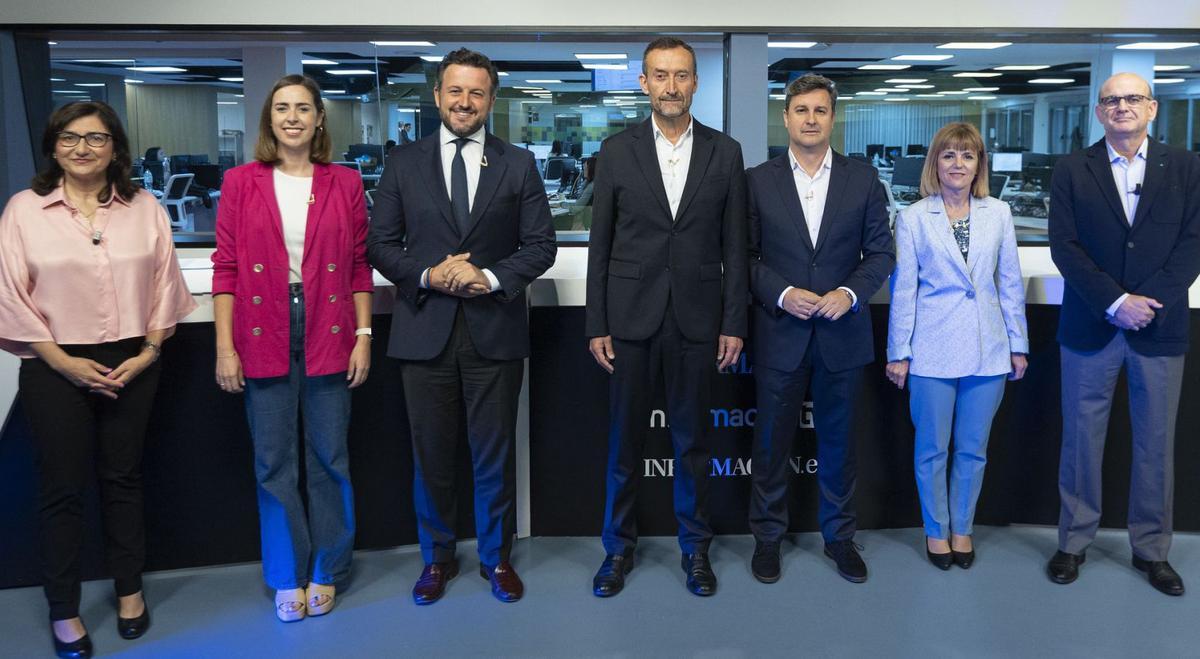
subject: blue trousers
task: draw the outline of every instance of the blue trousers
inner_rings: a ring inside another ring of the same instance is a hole
[[[310,581],[332,585],[349,575],[355,531],[353,494],[350,479],[346,439],[352,398],[343,373],[311,377],[305,376],[303,292],[294,284],[291,296],[291,349],[289,374],[277,378],[246,378],[245,403],[254,447],[264,578],[269,587],[277,590],[305,587]],[[306,497],[302,496],[299,484],[301,444],[304,451]],[[304,442],[298,442],[298,415],[303,414]]]
[[[914,458],[914,466],[926,536],[946,540],[949,534],[971,535],[976,502],[982,485],[986,461],[986,450],[992,421],[1002,399],[1006,375],[976,376],[945,379],[909,375],[910,409],[916,432]],[[948,450],[952,434],[954,438],[954,453],[947,485]]]

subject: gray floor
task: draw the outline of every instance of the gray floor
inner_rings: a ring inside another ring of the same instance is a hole
[[[714,598],[698,598],[684,591],[677,547],[671,538],[644,538],[624,593],[605,601],[590,595],[590,577],[603,556],[596,538],[535,538],[518,542],[515,564],[527,585],[526,599],[513,605],[496,602],[478,573],[471,544],[460,547],[463,571],[442,601],[427,607],[413,606],[408,593],[422,563],[414,548],[357,553],[354,578],[331,615],[286,625],[275,620],[269,592],[260,585],[259,564],[148,574],[146,588],[155,622],[147,637],[131,642],[117,638],[109,583],[85,583],[83,612],[99,654],[154,657],[250,657],[281,656],[345,658],[365,656],[664,657],[1167,657],[1200,656],[1200,590],[1176,599],[1159,594],[1129,564],[1128,540],[1123,532],[1104,532],[1090,551],[1079,581],[1071,586],[1055,586],[1044,577],[1043,564],[1055,547],[1055,531],[1044,528],[981,528],[975,531],[979,557],[971,571],[939,572],[925,561],[920,530],[863,532],[858,535],[872,574],[867,584],[853,585],[836,576],[816,534],[802,534],[785,544],[783,580],[771,586],[755,582],[747,566],[754,542],[747,536],[719,537],[711,550],[721,587]],[[51,648],[40,589],[0,590],[0,657],[48,656]],[[1200,588],[1200,535],[1178,535],[1170,556],[1191,587]]]

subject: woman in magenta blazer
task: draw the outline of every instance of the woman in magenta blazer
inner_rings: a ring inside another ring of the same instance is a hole
[[[262,109],[254,161],[226,172],[218,215],[213,287],[217,355],[216,379],[223,392],[243,392],[254,449],[265,581],[275,590],[275,613],[285,623],[328,612],[334,605],[335,584],[348,575],[355,531],[346,441],[352,389],[366,380],[370,362],[372,273],[366,259],[367,224],[361,175],[348,168],[330,165],[331,141],[324,129],[325,113],[318,85],[307,76],[289,75],[276,82]],[[300,491],[297,415],[303,413],[307,507]]]

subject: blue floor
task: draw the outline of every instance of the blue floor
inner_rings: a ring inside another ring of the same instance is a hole
[[[442,601],[424,608],[412,604],[409,591],[422,566],[414,547],[356,554],[353,580],[330,615],[291,624],[279,623],[273,615],[271,593],[261,585],[259,564],[147,574],[146,589],[154,624],[145,638],[128,642],[117,637],[110,583],[84,583],[82,611],[99,655],[139,657],[325,657],[332,659],[367,656],[524,657],[1034,657],[1200,657],[1200,535],[1177,535],[1170,558],[1193,592],[1176,599],[1157,593],[1131,565],[1125,532],[1104,531],[1090,551],[1078,583],[1058,586],[1046,579],[1043,566],[1057,544],[1053,528],[977,528],[977,562],[971,570],[939,571],[926,562],[920,530],[866,531],[857,536],[872,574],[866,585],[849,584],[835,574],[816,534],[801,534],[784,544],[784,577],[774,585],[758,584],[748,570],[753,538],[719,536],[711,554],[720,584],[714,598],[699,598],[685,592],[677,545],[669,538],[643,538],[624,593],[604,601],[590,595],[591,576],[604,556],[597,538],[537,538],[518,541],[514,563],[528,587],[525,599],[512,605],[495,601],[478,573],[471,543],[460,546],[461,570]],[[0,590],[0,657],[51,656],[51,646],[40,588]]]

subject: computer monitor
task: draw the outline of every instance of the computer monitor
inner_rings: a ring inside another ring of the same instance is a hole
[[[906,149],[906,156],[923,156],[927,154],[927,147],[922,144],[909,144]]]
[[[876,156],[881,159],[884,157],[884,144],[868,144],[866,147],[865,153],[868,158],[873,160]]]
[[[1053,170],[1053,168],[1046,166],[1026,166],[1022,171],[1022,181],[1025,186],[1031,185],[1041,190],[1048,190]]]
[[[1049,154],[1043,153],[1026,152],[1022,154],[1022,163],[1023,167],[1036,166],[1051,166],[1051,158]]]
[[[901,146],[887,146],[885,149],[885,155],[888,160],[894,161],[903,157]]]
[[[570,143],[566,146],[566,152],[574,158],[577,159],[582,159],[583,155],[583,146],[582,142],[576,142]]]
[[[377,164],[382,162],[383,158],[383,145],[371,144],[352,144],[348,146],[346,154],[350,160],[357,160],[365,156],[374,159]]]
[[[211,189],[220,189],[222,180],[222,173],[220,165],[210,164],[194,164],[191,169],[194,174],[193,184]]]
[[[1000,172],[1018,172],[1022,170],[1022,153],[1009,153],[999,152],[992,154],[991,171]]]
[[[1000,198],[1009,180],[1009,176],[1005,174],[991,173],[989,175],[989,192],[991,197]]]
[[[893,186],[919,187],[925,159],[919,156],[915,157],[898,158],[894,160],[891,184]]]
[[[172,174],[186,173],[190,172],[191,161],[189,155],[172,155],[169,157],[170,169]]]

